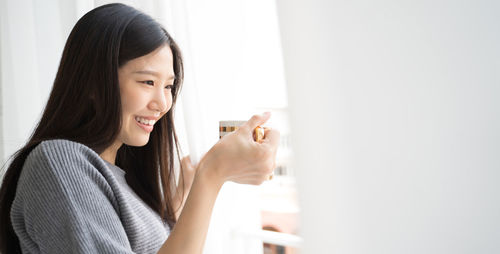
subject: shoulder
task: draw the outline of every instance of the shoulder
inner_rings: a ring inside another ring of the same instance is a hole
[[[94,151],[90,148],[82,144],[72,141],[60,139],[51,140],[43,141],[32,150],[26,159],[24,164],[24,168],[35,167],[44,167],[55,168],[62,166],[72,168],[75,166],[82,166],[87,165],[99,168],[107,168],[102,158]]]
[[[21,179],[27,180],[31,182],[30,180],[44,179],[49,182],[56,181],[68,181],[73,182],[74,180],[81,181],[89,180],[106,182],[106,179],[109,174],[109,170],[102,158],[94,151],[85,145],[75,142],[67,140],[56,139],[54,140],[43,141],[32,150],[26,159],[21,174]]]
[[[101,160],[98,154],[90,148],[82,144],[72,141],[60,139],[55,139],[53,140],[48,140],[42,142],[34,148],[28,156],[26,161],[35,160],[46,160],[49,158],[53,160],[59,160],[63,161],[68,158],[72,158],[85,157],[92,158],[95,160]]]
[[[16,200],[28,202],[39,202],[33,199],[46,200],[50,200],[51,196],[54,200],[81,200],[83,196],[96,198],[97,193],[102,194],[115,205],[115,196],[117,183],[112,173],[102,158],[90,148],[82,144],[66,140],[51,140],[42,142],[31,151],[24,163],[18,183],[16,194]]]
[[[31,151],[24,163],[18,182],[15,196],[10,213],[12,224],[15,231],[19,238],[21,245],[38,247],[37,252],[50,253],[87,252],[98,253],[92,248],[107,248],[112,245],[115,250],[129,246],[120,216],[122,205],[123,195],[111,171],[97,153],[85,145],[66,140],[48,140],[40,143]],[[119,253],[129,253],[128,250]]]

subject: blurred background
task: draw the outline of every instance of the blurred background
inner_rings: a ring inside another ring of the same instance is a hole
[[[253,114],[271,110],[272,118],[268,125],[279,129],[282,135],[275,178],[258,187],[226,183],[216,203],[205,247],[205,253],[458,253],[497,253],[500,248],[500,96],[500,2],[486,0],[382,1],[260,0],[147,0],[143,1],[119,1],[142,10],[160,21],[180,45],[185,58],[186,80],[176,112],[176,122],[184,155],[190,154],[195,161],[218,140],[218,122],[222,120],[246,120]],[[89,10],[112,1],[67,0],[0,0],[0,157],[2,164],[25,142],[42,112],[54,79],[66,38],[76,21]]]

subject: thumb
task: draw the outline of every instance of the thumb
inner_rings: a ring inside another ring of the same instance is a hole
[[[263,124],[270,118],[271,114],[270,112],[266,112],[261,115],[254,115],[245,123],[240,127],[240,129],[244,129],[247,131],[253,131],[256,127],[261,125]]]

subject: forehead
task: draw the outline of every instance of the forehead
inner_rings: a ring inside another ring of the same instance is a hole
[[[149,54],[130,60],[119,69],[128,73],[136,73],[139,71],[147,70],[153,72],[159,73],[165,76],[170,76],[174,75],[173,66],[173,55],[169,45],[165,45],[160,47]]]

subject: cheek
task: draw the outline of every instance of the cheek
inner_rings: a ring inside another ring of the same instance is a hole
[[[132,113],[140,109],[144,100],[144,95],[141,94],[140,91],[135,91],[132,89],[123,89],[125,90],[121,91],[121,96],[122,110],[124,114],[128,113]]]

